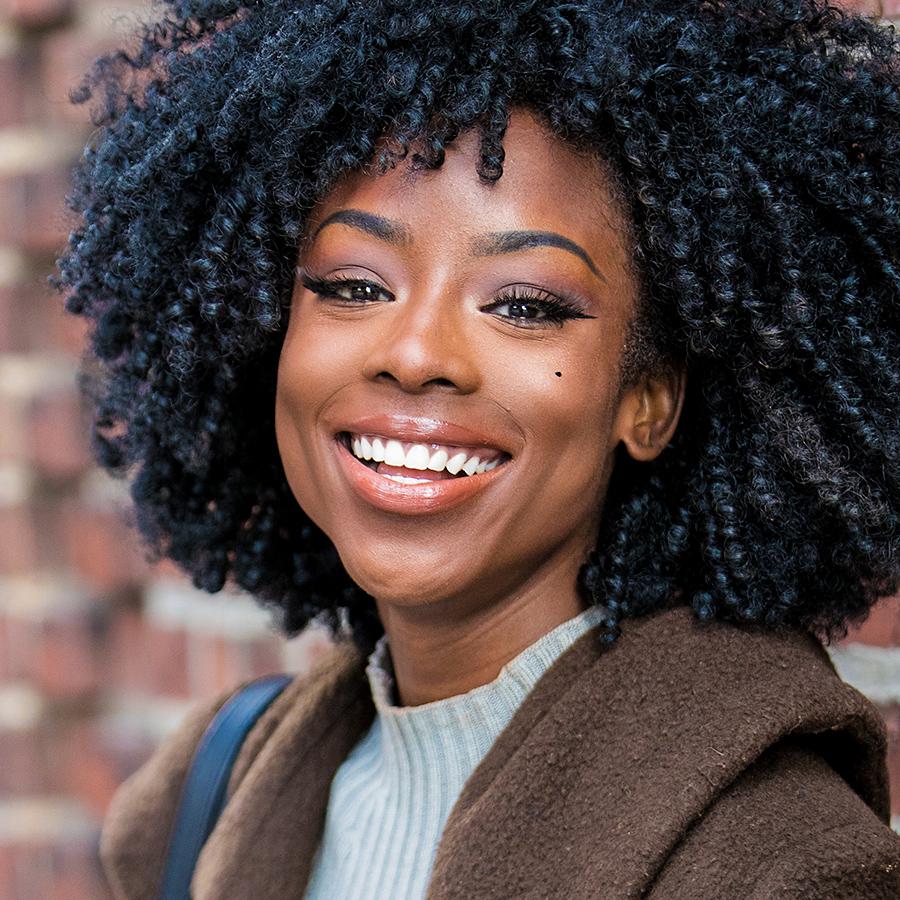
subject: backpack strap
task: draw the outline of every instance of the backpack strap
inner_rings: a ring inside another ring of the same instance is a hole
[[[270,675],[254,680],[230,697],[212,719],[196,749],[182,791],[171,836],[159,900],[190,900],[190,884],[197,859],[225,804],[227,787],[234,761],[247,734],[264,711],[293,679],[288,675]]]

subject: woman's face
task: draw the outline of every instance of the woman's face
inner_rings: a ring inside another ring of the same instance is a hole
[[[574,576],[594,541],[616,444],[632,439],[647,396],[636,387],[619,393],[618,373],[626,329],[635,308],[637,286],[629,271],[626,235],[599,167],[560,142],[525,111],[515,110],[505,137],[504,173],[496,184],[481,184],[476,171],[478,138],[470,131],[449,148],[441,169],[411,174],[405,161],[382,177],[358,172],[346,178],[313,210],[298,261],[298,275],[279,367],[276,412],[277,439],[288,480],[300,506],[334,543],[350,576],[382,605],[481,604],[513,594],[553,573],[574,592]],[[353,455],[353,440],[362,437],[388,460],[363,462]],[[492,468],[450,474],[477,457]]]

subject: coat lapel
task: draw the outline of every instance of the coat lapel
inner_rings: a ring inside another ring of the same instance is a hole
[[[593,896],[601,885],[605,897],[642,897],[680,838],[730,782],[768,747],[789,735],[816,735],[823,754],[884,821],[888,820],[883,724],[864,697],[840,681],[821,645],[811,636],[796,634],[780,636],[719,623],[698,623],[688,608],[678,608],[624,624],[622,636],[611,646],[600,645],[594,631],[583,636],[544,675],[467,782],[450,815],[438,849],[427,899]]]

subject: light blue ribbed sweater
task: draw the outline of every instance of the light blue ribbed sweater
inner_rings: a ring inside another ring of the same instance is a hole
[[[544,672],[582,634],[599,623],[600,611],[592,607],[550,631],[504,666],[495,680],[462,694],[413,707],[393,705],[393,674],[386,634],[378,642],[365,668],[377,713],[373,723],[336,772],[331,787],[323,834],[304,900],[421,900],[425,895],[438,843],[448,816],[467,779]]]

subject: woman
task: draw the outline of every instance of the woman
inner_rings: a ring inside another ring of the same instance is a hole
[[[79,99],[102,92],[100,139],[86,153],[70,203],[85,216],[59,266],[69,310],[93,321],[95,444],[102,465],[131,477],[138,524],[149,545],[214,593],[230,579],[275,610],[286,635],[317,617],[337,638],[332,655],[275,700],[247,737],[230,779],[230,799],[193,873],[195,898],[508,897],[896,897],[900,888],[900,839],[890,830],[884,725],[873,706],[837,677],[822,646],[900,586],[897,317],[898,51],[892,32],[819,3],[778,0],[601,2],[178,2],[164,24],[147,29],[140,52],[101,59]],[[117,897],[156,897],[178,796],[195,746],[224,697],[198,711],[117,794],[103,834],[103,860]]]

